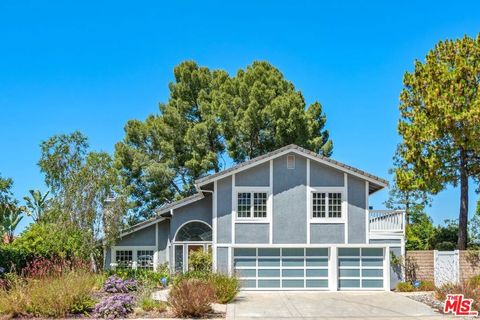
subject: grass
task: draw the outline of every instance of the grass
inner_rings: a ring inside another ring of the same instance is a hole
[[[166,303],[167,302],[154,300],[150,298],[144,298],[140,301],[139,305],[142,310],[149,312],[154,312],[161,313],[167,310],[168,304]]]
[[[89,309],[93,306],[94,302],[91,298],[91,293],[94,289],[97,281],[96,275],[82,271],[80,272],[71,272],[58,277],[49,277],[38,279],[28,279],[16,278],[9,281],[10,290],[0,290],[0,314],[12,317],[26,316],[47,317],[64,317],[72,313],[87,313]]]
[[[441,287],[436,289],[436,296],[438,300],[443,301],[445,300],[448,294],[463,294],[465,298],[469,299],[473,299],[473,309],[480,312],[480,275],[476,276],[471,278],[458,284],[447,284]]]

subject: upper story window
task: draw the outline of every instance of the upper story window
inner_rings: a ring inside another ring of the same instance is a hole
[[[342,218],[342,192],[312,192],[312,214],[313,218]]]
[[[267,208],[268,192],[237,192],[237,218],[267,218]]]

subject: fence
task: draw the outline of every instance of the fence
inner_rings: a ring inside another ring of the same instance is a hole
[[[426,281],[432,281],[438,286],[450,282],[460,282],[480,274],[480,251],[458,250],[454,251],[408,251],[406,255],[411,264],[415,274],[416,279]]]

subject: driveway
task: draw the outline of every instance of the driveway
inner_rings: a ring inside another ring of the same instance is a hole
[[[398,294],[387,292],[358,292],[354,293],[340,292],[241,292],[232,304],[227,306],[227,319],[319,319],[404,319],[408,318],[423,319],[442,319],[446,318],[425,305]]]

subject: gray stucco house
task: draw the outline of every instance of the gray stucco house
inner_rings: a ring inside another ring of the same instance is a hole
[[[401,277],[401,273],[390,265],[390,251],[399,256],[404,254],[405,232],[404,213],[399,211],[369,210],[369,196],[388,186],[386,180],[294,145],[287,146],[250,160],[218,173],[196,180],[196,194],[158,209],[155,217],[132,227],[124,232],[116,245],[105,250],[105,268],[117,265],[156,269],[159,264],[168,264],[172,272],[187,271],[189,255],[193,250],[212,250],[214,271],[239,275],[244,290],[390,290]]]

